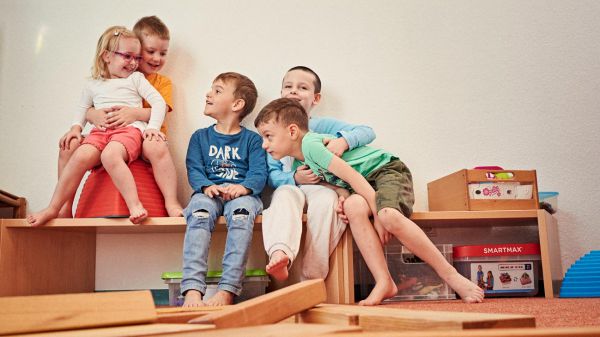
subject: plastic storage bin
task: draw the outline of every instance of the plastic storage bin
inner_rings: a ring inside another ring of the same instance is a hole
[[[461,274],[475,283],[484,290],[486,297],[519,296],[535,296],[538,292],[538,288],[540,264],[540,251],[539,244],[528,243],[524,244],[509,244],[462,246],[454,247],[454,266]]]
[[[264,294],[269,281],[269,278],[264,270],[255,270],[246,270],[246,276],[243,282],[243,288],[242,293],[238,296],[234,297],[234,303],[238,303]],[[183,304],[184,298],[181,294],[180,284],[182,277],[182,272],[165,272],[160,276],[168,286],[169,290],[169,306],[180,306]],[[208,271],[206,279],[207,289],[204,298],[211,298],[217,291],[217,287],[222,274],[222,271]]]
[[[416,300],[431,300],[454,299],[456,298],[454,291],[445,283],[429,265],[424,262],[394,239],[391,243],[386,246],[384,252],[391,275],[398,287],[398,293],[392,298],[385,300],[387,302]],[[374,285],[374,280],[359,252],[357,258],[358,262],[358,290],[357,295],[362,299],[368,296]],[[435,246],[439,249],[451,265],[453,261],[452,256],[453,252],[451,244],[441,244]]]

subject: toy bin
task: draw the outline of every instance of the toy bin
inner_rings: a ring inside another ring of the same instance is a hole
[[[238,303],[265,294],[266,288],[268,286],[269,278],[264,270],[252,269],[254,270],[247,270],[245,278],[243,282],[243,288],[242,293],[238,296],[234,297],[234,303]],[[164,272],[161,277],[168,286],[169,290],[169,306],[180,306],[184,303],[184,298],[181,294],[181,290],[180,286],[182,277],[182,272]],[[207,299],[213,296],[217,291],[217,287],[223,271],[208,271],[206,279],[207,289],[203,298]]]
[[[464,169],[428,183],[428,202],[430,211],[472,211],[495,210],[514,210],[535,209],[539,208],[538,201],[536,170],[520,170]]]
[[[402,245],[395,239],[385,247],[384,253],[392,277],[398,288],[398,293],[391,298],[384,301],[388,302],[418,300],[431,300],[454,299],[456,298],[454,291],[445,283],[429,265],[424,262]],[[359,252],[357,257],[358,261],[358,292],[359,300],[366,298],[374,286],[374,280]],[[440,244],[436,246],[442,253],[451,265],[453,252],[451,244]]]
[[[540,251],[539,244],[526,243],[524,244],[508,244],[461,246],[454,247],[454,266],[460,273],[483,289],[486,297],[533,296],[537,295],[540,278]]]

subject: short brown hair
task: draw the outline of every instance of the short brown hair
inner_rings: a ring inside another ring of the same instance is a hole
[[[254,124],[257,129],[260,125],[268,123],[273,120],[286,126],[293,124],[298,125],[299,129],[303,131],[308,131],[308,121],[309,119],[307,114],[303,107],[295,100],[287,98],[280,98],[275,100],[274,100],[262,108],[255,120]]]
[[[144,34],[152,36],[157,36],[161,39],[170,40],[170,35],[169,30],[165,24],[156,16],[147,16],[143,17],[137,21],[133,28],[133,32],[137,35],[140,40],[142,39]]]
[[[257,90],[253,82],[247,77],[241,74],[233,72],[226,72],[218,75],[213,82],[219,80],[224,82],[231,83],[235,86],[235,90],[233,94],[235,99],[240,99],[244,100],[245,104],[243,109],[240,114],[240,121],[253,111],[258,97]]]
[[[321,88],[322,86],[320,78],[316,72],[308,67],[304,66],[296,66],[291,68],[287,71],[288,73],[292,71],[297,70],[303,71],[313,75],[314,79],[313,83],[315,88],[314,94],[315,93],[319,93],[321,92]]]

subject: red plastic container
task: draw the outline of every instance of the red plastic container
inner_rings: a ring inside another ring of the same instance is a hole
[[[78,203],[75,215],[76,218],[111,217],[129,217],[129,211],[123,198],[113,183],[111,178],[102,166],[92,170],[85,183]],[[129,165],[136,183],[138,195],[144,207],[148,212],[150,217],[166,217],[168,214],[164,206],[164,199],[154,179],[151,165],[143,160],[139,159]]]

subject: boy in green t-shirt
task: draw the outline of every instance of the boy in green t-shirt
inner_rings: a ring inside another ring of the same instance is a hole
[[[432,267],[444,281],[458,293],[465,302],[470,303],[482,302],[484,294],[480,288],[457,272],[448,262],[420,228],[409,219],[414,201],[411,172],[397,157],[385,151],[364,146],[345,152],[340,158],[328,152],[323,140],[334,136],[317,134],[308,131],[308,116],[299,103],[290,99],[282,98],[273,101],[262,109],[255,120],[255,124],[263,139],[263,148],[276,160],[288,155],[294,157],[298,165],[305,164],[329,186],[335,189],[340,196],[338,211],[347,217],[357,245],[365,261],[375,280],[376,285],[368,297],[358,304],[363,305],[376,305],[397,294],[397,288],[389,272],[382,248],[393,235],[409,249]],[[349,196],[345,188],[349,188],[356,193]],[[373,224],[371,224],[369,216],[373,216]]]

